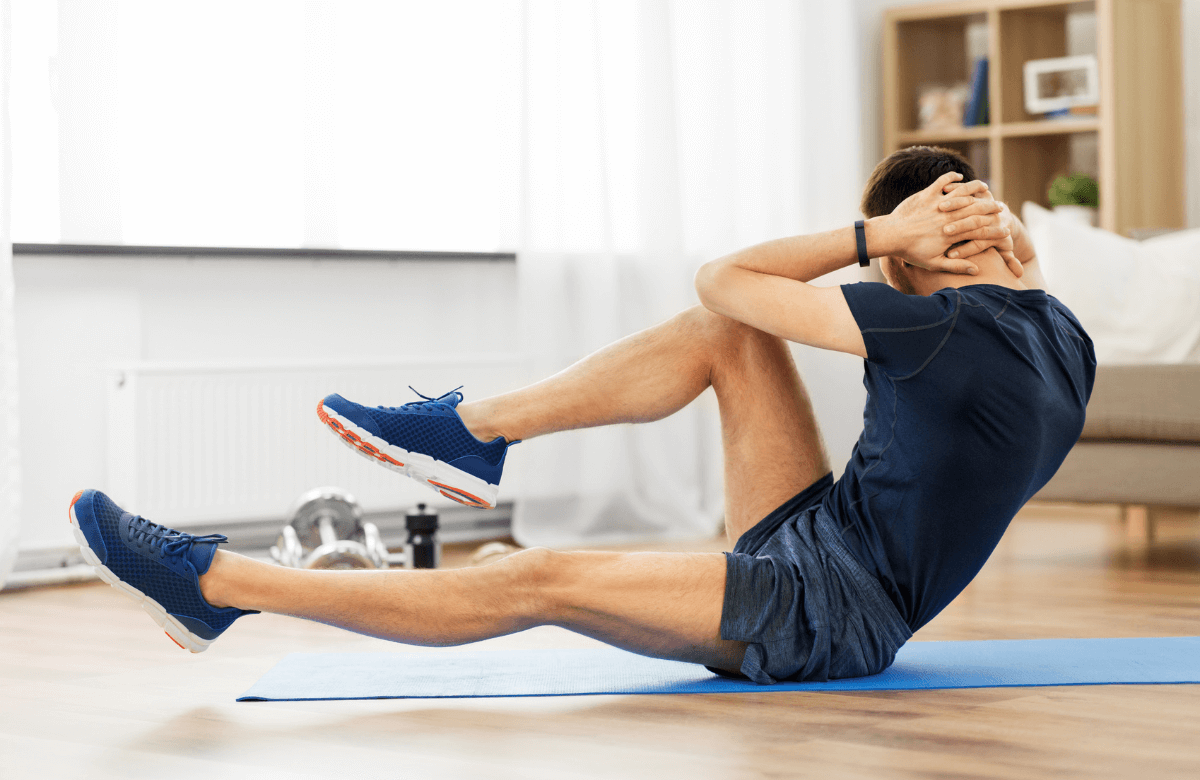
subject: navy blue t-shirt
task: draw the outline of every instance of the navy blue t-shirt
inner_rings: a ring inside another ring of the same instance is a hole
[[[863,430],[844,473],[824,501],[831,514],[841,522],[846,543],[876,575],[913,631],[927,623],[961,592],[982,567],[1017,511],[1051,478],[1081,434],[1095,373],[1095,357],[1091,340],[1070,310],[1043,290],[1014,290],[987,283],[944,289],[928,296],[906,295],[880,282],[842,285],[843,292],[863,336],[867,352],[864,382],[868,393]]]

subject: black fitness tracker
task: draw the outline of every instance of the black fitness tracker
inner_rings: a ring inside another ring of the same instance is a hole
[[[867,250],[865,234],[865,225],[864,220],[859,220],[854,223],[857,249],[858,261],[860,267],[865,267],[869,266],[870,260]]]

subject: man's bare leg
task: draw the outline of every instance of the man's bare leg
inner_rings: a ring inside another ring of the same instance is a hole
[[[558,431],[620,423],[640,423],[662,419],[685,406],[712,385],[720,407],[725,464],[726,526],[731,544],[766,514],[831,470],[810,402],[784,341],[697,306],[659,325],[620,340],[547,379],[517,391],[458,406],[458,410],[469,431],[485,441],[501,435],[512,442]]]
[[[721,554],[617,553],[565,553],[532,549],[487,567],[455,571],[315,572],[290,570],[219,552],[200,585],[212,603],[295,615],[402,642],[433,645],[457,644],[510,633],[541,624],[559,625],[643,654],[701,663],[737,671],[745,645],[719,639],[726,567]],[[726,526],[731,542],[782,503],[830,470],[811,407],[786,345],[781,340],[697,306],[660,325],[613,344],[551,378],[522,390],[458,407],[466,424],[479,438],[525,439],[559,430],[660,419],[683,407],[710,385],[715,389],[721,413],[726,476]]]
[[[744,654],[745,644],[718,639],[726,563],[721,554],[562,552],[532,548],[485,567],[452,570],[353,572],[292,570],[221,551],[200,581],[204,597],[215,606],[234,606],[307,618],[372,636],[413,645],[450,646],[508,634],[540,625],[558,625],[644,655],[687,661],[737,671]]]

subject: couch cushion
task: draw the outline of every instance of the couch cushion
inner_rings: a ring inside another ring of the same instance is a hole
[[[1071,451],[1058,471],[1034,498],[1040,500],[1053,500],[1095,503],[1120,503],[1188,507],[1200,507],[1200,482],[1194,476],[1200,473],[1200,445],[1179,444],[1159,442],[1095,442],[1081,441]]]
[[[1030,236],[1038,251],[1038,260],[1047,282],[1047,291],[1071,309],[1092,338],[1100,365],[1175,364],[1200,360],[1200,229],[1186,230],[1140,242],[1076,222],[1027,202],[1023,212]]]
[[[1093,392],[1087,410],[1085,425],[1081,440],[1126,440],[1200,443],[1200,364],[1177,364],[1179,365],[1098,366]]]

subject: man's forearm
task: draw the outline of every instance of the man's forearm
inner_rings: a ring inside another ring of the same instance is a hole
[[[733,253],[714,262],[714,265],[732,266],[755,272],[807,282],[839,269],[857,263],[857,244],[853,225],[830,231],[807,235],[788,237],[765,242]],[[868,254],[874,258],[889,253],[888,234],[884,226],[876,219],[865,221]]]

